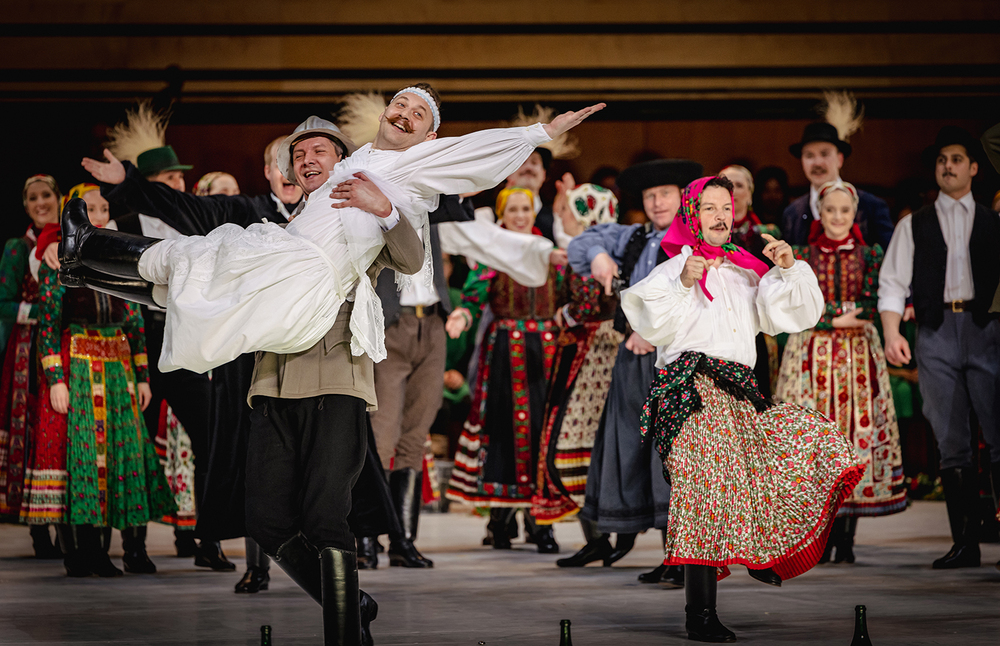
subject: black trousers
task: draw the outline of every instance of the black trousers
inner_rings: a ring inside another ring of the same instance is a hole
[[[329,547],[355,552],[356,544],[347,519],[352,507],[352,490],[362,470],[366,456],[368,433],[365,401],[345,395],[328,395],[301,399],[255,398],[250,420],[246,480],[246,511],[247,531],[266,553],[273,555],[281,545],[300,532],[319,550]]]
[[[152,311],[144,306],[143,311],[152,400],[143,414],[149,437],[154,441],[158,430],[162,402],[166,400],[191,440],[195,464],[195,491],[197,510],[201,513],[201,497],[205,491],[210,449],[210,431],[209,426],[211,382],[207,375],[184,370],[161,373],[157,367],[163,343],[165,321],[163,312]],[[205,538],[196,530],[195,535],[200,538]]]

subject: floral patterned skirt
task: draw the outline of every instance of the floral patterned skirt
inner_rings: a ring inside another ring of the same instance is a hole
[[[858,329],[812,330],[791,335],[786,345],[775,399],[814,409],[835,422],[865,466],[864,476],[840,510],[839,515],[856,516],[881,516],[905,511],[907,503],[898,427],[890,380],[880,338],[874,326],[870,324]]]
[[[673,484],[665,554],[666,565],[697,564],[719,567],[721,578],[727,575],[729,564],[742,564],[755,569],[772,568],[784,580],[811,569],[820,558],[834,514],[862,476],[863,470],[847,441],[834,425],[815,412],[790,404],[778,404],[758,413],[750,402],[740,400],[718,388],[710,377],[696,373],[694,381],[703,406],[689,415],[675,438],[665,463]]]
[[[613,330],[613,321],[588,323],[563,331],[558,340],[559,347],[550,386],[539,458],[537,490],[532,502],[532,514],[539,524],[549,524],[572,517],[584,504],[587,476],[596,434],[610,387],[612,372],[623,335]]]
[[[190,438],[166,401],[162,400],[159,423],[155,444],[156,452],[173,496],[177,509],[176,513],[165,515],[159,521],[183,530],[196,530],[197,516],[195,498],[195,459]]]

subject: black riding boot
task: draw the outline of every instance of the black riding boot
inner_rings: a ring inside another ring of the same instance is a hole
[[[68,576],[76,578],[91,576],[93,572],[90,567],[89,560],[81,549],[79,531],[79,525],[57,524],[56,529],[58,539],[64,555],[64,565]]]
[[[70,287],[88,287],[96,291],[109,294],[122,299],[154,307],[161,307],[153,298],[153,284],[140,278],[123,278],[98,271],[86,266],[81,265],[70,272],[60,269],[59,275],[61,284]]]
[[[373,570],[378,568],[378,557],[379,545],[377,536],[365,536],[357,538],[357,544],[358,564],[359,570]]]
[[[979,489],[978,470],[974,468],[950,468],[942,470],[941,474],[950,526],[954,544],[947,554],[933,562],[932,569],[950,569],[966,567],[979,567],[981,563],[979,540],[980,521],[979,516]]]
[[[359,585],[356,553],[328,547],[321,551],[322,602],[325,646],[360,646],[362,642],[362,635]]]
[[[59,547],[53,543],[49,531],[49,525],[30,525],[29,530],[32,541],[34,553],[36,559],[52,559],[63,558],[63,554]]]
[[[418,527],[421,501],[420,473],[411,467],[393,471],[389,476],[389,485],[395,508],[403,528],[403,535],[390,535],[390,544],[388,552],[391,566],[398,566],[412,568],[433,568],[433,562],[423,557],[414,545]]]
[[[580,521],[584,536],[587,542],[578,552],[569,557],[556,560],[557,567],[582,567],[594,561],[603,561],[603,565],[606,567],[611,565],[610,557],[613,551],[608,534],[598,532],[596,522],[580,518]]]
[[[194,561],[194,565],[200,567],[208,567],[215,571],[235,571],[236,565],[228,560],[223,552],[219,541],[212,541],[201,539]]]
[[[256,593],[263,590],[267,590],[269,585],[269,564],[270,560],[257,543],[248,536],[245,540],[245,546],[247,570],[235,587],[235,593]]]
[[[143,252],[161,240],[94,227],[89,220],[86,202],[80,198],[75,198],[68,201],[64,209],[61,223],[62,237],[59,247],[59,254],[62,274],[68,274],[68,280],[81,265],[102,273],[128,279],[143,279],[138,270],[138,262]]]
[[[690,640],[715,643],[731,643],[736,641],[736,635],[721,624],[716,613],[717,577],[716,568],[712,566],[696,565],[685,565],[686,629]]]
[[[125,528],[121,530],[123,551],[123,563],[125,571],[130,573],[149,574],[157,573],[155,565],[149,558],[146,549],[145,541],[147,533],[146,525]]]
[[[106,547],[107,543],[102,541],[103,534],[102,529],[91,525],[78,525],[77,530],[77,540],[81,556],[85,559],[88,569],[93,573],[103,578],[122,577],[124,573],[111,562]]]
[[[322,587],[320,569],[320,554],[301,534],[297,534],[281,545],[271,557],[276,564],[298,585],[318,603],[322,605]]]

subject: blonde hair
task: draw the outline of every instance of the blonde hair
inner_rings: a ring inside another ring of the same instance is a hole
[[[235,177],[228,173],[219,171],[207,173],[200,178],[196,184],[194,190],[194,194],[198,196],[206,196],[210,195],[212,184],[222,177],[230,177],[239,190],[238,182]]]
[[[724,174],[726,170],[732,169],[741,173],[745,176],[751,196],[754,192],[755,188],[754,180],[751,172],[744,166],[735,164],[731,164],[723,168],[719,173],[719,175]]]
[[[286,136],[279,136],[270,142],[266,147],[264,151],[264,158],[265,166],[270,166],[275,161],[277,148],[286,138]]]
[[[62,198],[62,194],[57,185],[56,181],[52,176],[43,174],[37,174],[28,178],[25,182],[22,192],[22,201],[24,208],[27,208],[27,192],[29,187],[35,183],[44,183],[55,193],[57,200],[61,202]]]

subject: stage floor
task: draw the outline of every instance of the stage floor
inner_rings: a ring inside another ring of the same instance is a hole
[[[639,584],[635,576],[657,564],[662,552],[657,531],[641,535],[634,550],[613,568],[560,569],[554,566],[555,555],[540,555],[519,540],[512,551],[496,551],[480,545],[486,520],[463,512],[423,515],[418,546],[436,562],[433,570],[389,568],[385,558],[379,570],[361,572],[362,585],[381,605],[372,631],[378,646],[415,644],[553,646],[559,642],[559,620],[571,619],[575,646],[684,644],[684,591]],[[931,571],[930,563],[950,547],[944,503],[919,501],[901,515],[859,521],[855,565],[823,565],[777,589],[753,581],[741,567],[719,585],[720,617],[743,643],[848,645],[852,640],[854,605],[868,606],[870,632],[874,645],[1000,644],[1000,572],[993,566],[1000,557],[1000,545],[983,545],[983,568],[946,571]],[[218,573],[194,567],[191,559],[174,558],[171,528],[150,525],[150,553],[160,571],[155,575],[129,575],[116,579],[68,579],[60,561],[33,561],[27,528],[0,525],[0,644],[259,644],[259,626],[272,624],[274,646],[322,643],[320,609],[279,570],[273,567],[270,590],[254,595],[235,595],[232,588],[243,571],[243,540],[226,541],[223,548],[238,566],[237,573]],[[565,556],[582,545],[582,535],[576,522],[557,525],[556,534]],[[112,556],[116,561],[121,554],[117,531]]]

